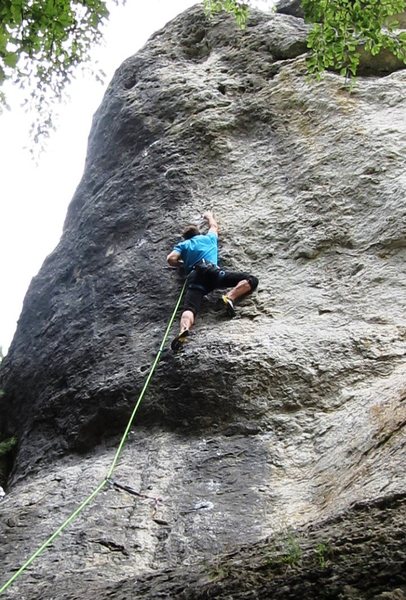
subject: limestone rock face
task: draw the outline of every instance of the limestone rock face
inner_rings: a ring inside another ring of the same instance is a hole
[[[404,536],[400,535],[404,495],[405,352],[406,346],[405,290],[405,71],[359,79],[352,90],[334,73],[317,82],[308,80],[305,67],[306,25],[295,16],[254,12],[245,31],[237,30],[232,19],[207,19],[197,6],[171,22],[118,69],[94,118],[84,175],[69,208],[62,239],[29,288],[13,343],[1,369],[2,438],[15,434],[19,441],[6,495],[1,505],[3,581],[63,522],[106,476],[128,419],[158,349],[181,288],[182,278],[166,266],[166,258],[185,223],[198,220],[203,210],[212,207],[220,224],[221,261],[225,268],[250,271],[261,279],[258,291],[240,303],[236,319],[226,320],[217,291],[208,297],[186,349],[177,356],[165,349],[112,477],[119,486],[106,486],[83,513],[7,591],[8,597],[28,599],[121,598],[312,598],[322,584],[326,598],[396,598],[404,583]]]

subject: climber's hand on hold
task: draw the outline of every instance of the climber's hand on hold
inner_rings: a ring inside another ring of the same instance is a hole
[[[180,257],[181,257],[180,253],[175,251],[172,251],[167,257],[167,261],[170,267],[177,267],[181,265],[179,264],[183,264],[183,262]]]
[[[218,234],[218,224],[214,216],[212,211],[204,211],[203,216],[207,221],[209,225],[209,231],[213,232],[217,234]]]

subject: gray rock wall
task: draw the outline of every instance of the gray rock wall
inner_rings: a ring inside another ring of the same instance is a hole
[[[212,206],[221,226],[221,256],[224,267],[252,271],[261,281],[257,292],[240,303],[237,319],[226,320],[217,292],[208,297],[186,350],[176,358],[166,349],[139,413],[113,478],[141,495],[108,486],[87,510],[8,591],[9,598],[68,598],[102,596],[106,583],[129,582],[113,597],[182,597],[179,590],[154,588],[155,575],[165,569],[181,581],[183,568],[190,572],[247,543],[255,553],[261,540],[297,529],[306,540],[313,529],[349,527],[355,542],[367,521],[351,516],[358,505],[377,516],[368,521],[371,543],[381,538],[383,566],[405,553],[397,526],[384,528],[385,506],[393,506],[393,522],[398,523],[404,493],[405,343],[405,71],[359,79],[351,91],[341,77],[330,73],[320,82],[309,81],[305,70],[306,28],[302,20],[289,15],[254,13],[245,32],[237,30],[231,19],[208,21],[197,6],[169,24],[118,69],[94,118],[84,176],[70,205],[62,239],[30,286],[13,343],[2,367],[2,433],[18,435],[18,448],[6,498],[0,503],[4,579],[64,520],[106,475],[122,432],[158,347],[181,286],[181,278],[166,266],[165,259],[184,223],[198,219],[203,210]],[[368,564],[368,544],[360,547],[359,582],[355,578],[325,597],[366,598],[398,589],[401,575],[371,581],[371,593],[361,580],[362,565]],[[201,597],[222,597],[218,588]],[[149,576],[152,587],[134,581]],[[348,584],[359,596],[345,595]],[[250,597],[269,597],[269,589]]]

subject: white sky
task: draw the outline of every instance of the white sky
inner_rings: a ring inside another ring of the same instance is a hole
[[[70,101],[60,107],[56,133],[52,134],[45,152],[36,166],[25,148],[29,144],[28,131],[32,117],[28,116],[14,104],[12,111],[6,111],[0,118],[0,286],[0,346],[5,354],[13,337],[17,320],[20,314],[24,297],[32,277],[37,274],[45,258],[54,248],[59,241],[67,208],[82,175],[92,116],[101,102],[104,91],[114,72],[124,60],[143,46],[151,34],[177,15],[200,0],[128,0],[125,6],[111,6],[111,13],[106,29],[104,46],[95,49],[94,56],[106,74],[105,84],[101,85],[87,77],[79,77],[69,89]],[[256,0],[255,4],[261,9],[274,3],[268,0]],[[10,103],[16,94],[15,90],[7,90]]]

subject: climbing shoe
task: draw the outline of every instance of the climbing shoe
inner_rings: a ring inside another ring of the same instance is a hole
[[[229,317],[232,318],[236,316],[236,311],[233,303],[232,300],[225,295],[222,296],[222,300],[224,303],[226,308],[226,312]]]
[[[189,330],[186,329],[178,334],[172,341],[171,344],[171,348],[174,353],[178,352],[179,350],[186,341],[189,335]]]

